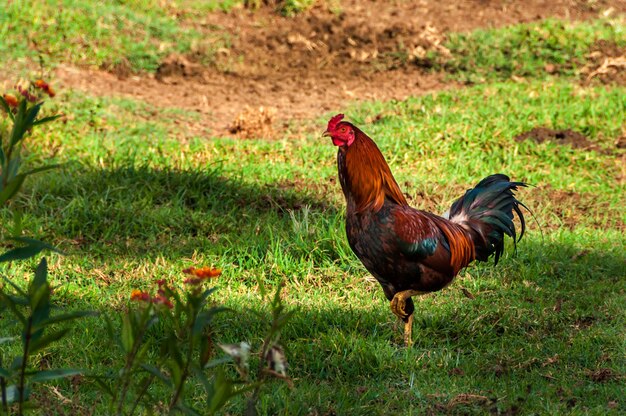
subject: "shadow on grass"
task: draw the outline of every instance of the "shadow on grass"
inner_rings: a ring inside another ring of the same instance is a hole
[[[66,171],[53,172],[35,184],[30,195],[31,204],[26,211],[47,231],[43,238],[57,243],[71,255],[97,258],[108,264],[122,259],[147,259],[163,257],[174,261],[201,252],[227,257],[226,262],[235,263],[242,270],[273,266],[278,259],[266,256],[270,249],[281,255],[290,254],[295,264],[291,270],[298,280],[315,279],[315,276],[298,276],[298,256],[304,256],[317,266],[325,261],[344,263],[351,254],[339,253],[336,245],[346,246],[341,211],[307,188],[297,189],[294,185],[276,184],[262,184],[252,181],[225,177],[219,169],[179,171],[128,166],[110,170]],[[507,255],[495,269],[491,263],[475,267],[479,288],[482,274],[518,287],[517,292],[526,292],[525,299],[533,300],[537,288],[542,289],[541,298],[549,298],[553,307],[574,297],[582,299],[577,304],[582,313],[592,313],[597,294],[614,292],[626,275],[626,263],[622,251],[609,240],[602,241],[598,235],[598,246],[591,249],[580,248],[585,243],[572,236],[542,241],[531,230],[518,247],[517,255]],[[327,286],[328,291],[345,290],[338,281],[323,281],[314,284]],[[495,288],[502,302],[507,302],[507,289]],[[345,304],[345,310],[331,313],[334,320],[354,306]],[[310,207],[310,217],[291,215],[303,211],[306,206]],[[343,327],[355,322],[355,317],[336,324]],[[450,286],[452,291],[465,284],[462,280]],[[314,316],[307,316],[306,322],[318,322]],[[308,324],[310,337],[316,326]],[[295,231],[297,227],[310,228],[303,232]],[[277,241],[283,244],[276,248],[271,245]],[[382,291],[376,286],[375,290],[382,296]],[[364,286],[359,283],[354,291]]]
[[[333,217],[339,213],[336,207],[320,199],[306,189],[296,189],[293,183],[264,184],[253,180],[226,177],[218,169],[202,171],[196,170],[170,170],[128,166],[110,170],[89,170],[85,172],[52,172],[35,186],[29,200],[42,202],[23,208],[37,221],[43,224],[48,241],[55,241],[72,254],[88,250],[91,254],[143,258],[147,256],[161,255],[170,258],[189,255],[210,245],[224,251],[234,245],[253,245],[268,239],[270,235],[288,235],[295,225],[291,214],[306,210]]]
[[[543,359],[561,354],[564,372],[572,362],[592,368],[604,353],[617,357],[623,320],[619,316],[626,266],[619,242],[598,234],[583,242],[572,236],[542,240],[532,230],[519,246],[517,255],[506,256],[498,266],[479,265],[472,274],[478,282],[475,301],[462,297],[459,288],[467,283],[462,278],[441,294],[427,295],[440,298],[437,302],[418,302],[414,330],[416,345],[408,360],[403,358],[401,326],[397,326],[378,286],[374,303],[368,286],[355,277],[345,280],[306,282],[317,277],[296,276],[300,283],[288,288],[296,304],[302,305],[285,329],[283,339],[297,387],[306,390],[308,382],[391,383],[409,379],[417,364],[429,366],[418,371],[420,375],[439,374],[444,381],[460,356],[471,372],[491,379],[495,363],[505,372],[522,373],[542,367]],[[115,263],[123,259],[143,259],[162,256],[172,261],[205,249],[212,254],[228,256],[231,262],[246,254],[257,262],[252,267],[240,262],[240,271],[277,260],[263,256],[271,240],[278,238],[288,243],[300,239],[300,246],[283,245],[280,250],[314,251],[322,237],[345,242],[340,210],[312,192],[289,185],[263,185],[251,180],[224,177],[219,170],[197,171],[157,170],[145,167],[124,167],[116,169],[51,173],[34,184],[26,198],[28,219],[45,229],[44,239],[58,243],[72,255],[101,258],[104,263]],[[217,342],[255,341],[266,331],[268,322],[245,307],[269,317],[266,304],[254,296],[234,290],[225,302],[233,311],[214,322]],[[107,337],[103,321],[91,318],[80,323],[89,329],[72,331],[77,344],[84,345]],[[115,360],[113,351],[99,347],[79,364],[88,368]],[[311,207],[310,225],[318,229],[311,239],[293,230],[295,222],[306,223],[305,217],[292,217],[290,212],[301,213],[307,205]],[[308,282],[322,287],[315,305],[306,302]],[[323,257],[345,262],[329,244]],[[75,351],[58,351],[59,359],[76,360]],[[363,295],[323,297],[337,292],[362,291]],[[593,328],[594,337],[576,337],[580,332]],[[65,302],[74,301],[77,292],[67,292]],[[473,390],[477,382],[469,377],[465,383]],[[218,283],[222,288],[232,282],[225,278]],[[577,351],[568,347],[575,340]],[[598,245],[586,250],[590,241]],[[419,361],[427,352],[429,360]],[[337,233],[328,236],[328,228]]]

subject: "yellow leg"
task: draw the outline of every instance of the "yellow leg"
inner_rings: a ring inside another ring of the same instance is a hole
[[[414,315],[412,313],[408,318],[407,322],[405,322],[404,333],[404,337],[405,345],[407,348],[411,347],[413,343],[412,340],[412,329],[413,319]]]
[[[404,328],[404,337],[405,345],[408,347],[412,345],[412,333],[413,311],[407,312],[405,309],[407,298],[424,293],[414,290],[408,290],[396,293],[391,301],[390,307],[393,313],[405,323]]]

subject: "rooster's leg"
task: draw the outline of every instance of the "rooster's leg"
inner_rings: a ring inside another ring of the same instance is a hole
[[[393,313],[404,322],[404,335],[405,345],[408,347],[412,345],[412,328],[414,307],[411,297],[423,293],[415,290],[404,290],[406,291],[399,292],[395,294],[391,301],[390,307]]]
[[[407,347],[411,347],[412,345],[412,329],[413,319],[414,315],[412,314],[410,315],[409,315],[406,322],[405,323],[404,332],[404,336],[405,346]]]

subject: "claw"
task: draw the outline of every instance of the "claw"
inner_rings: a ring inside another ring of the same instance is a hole
[[[404,337],[405,345],[409,348],[412,344],[412,336],[413,310],[412,303],[410,312],[406,311],[407,298],[423,293],[412,290],[406,290],[395,294],[391,301],[390,306],[392,312],[405,323],[404,328]]]
[[[405,322],[409,315],[405,310],[406,302],[406,298],[396,295],[391,301],[390,307],[392,312],[400,319]]]

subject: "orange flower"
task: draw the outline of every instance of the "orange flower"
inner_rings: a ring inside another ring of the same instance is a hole
[[[184,269],[183,273],[193,276],[184,280],[184,284],[197,285],[210,278],[217,277],[221,275],[221,270],[208,267],[199,268],[189,267],[191,268]]]
[[[221,275],[221,269],[217,269],[209,267],[205,267],[199,268],[189,267],[191,268],[183,269],[183,273],[195,276],[203,279],[217,277]]]
[[[39,79],[35,81],[34,86],[37,88],[41,89],[52,98],[53,97],[55,96],[55,92],[50,85],[46,82],[40,79]]]
[[[136,289],[132,290],[130,299],[134,301],[143,301],[147,302],[151,300],[151,299],[150,295],[146,292],[141,291]]]
[[[18,105],[18,100],[14,95],[10,94],[4,94],[3,97],[8,106],[12,108],[16,108]]]

